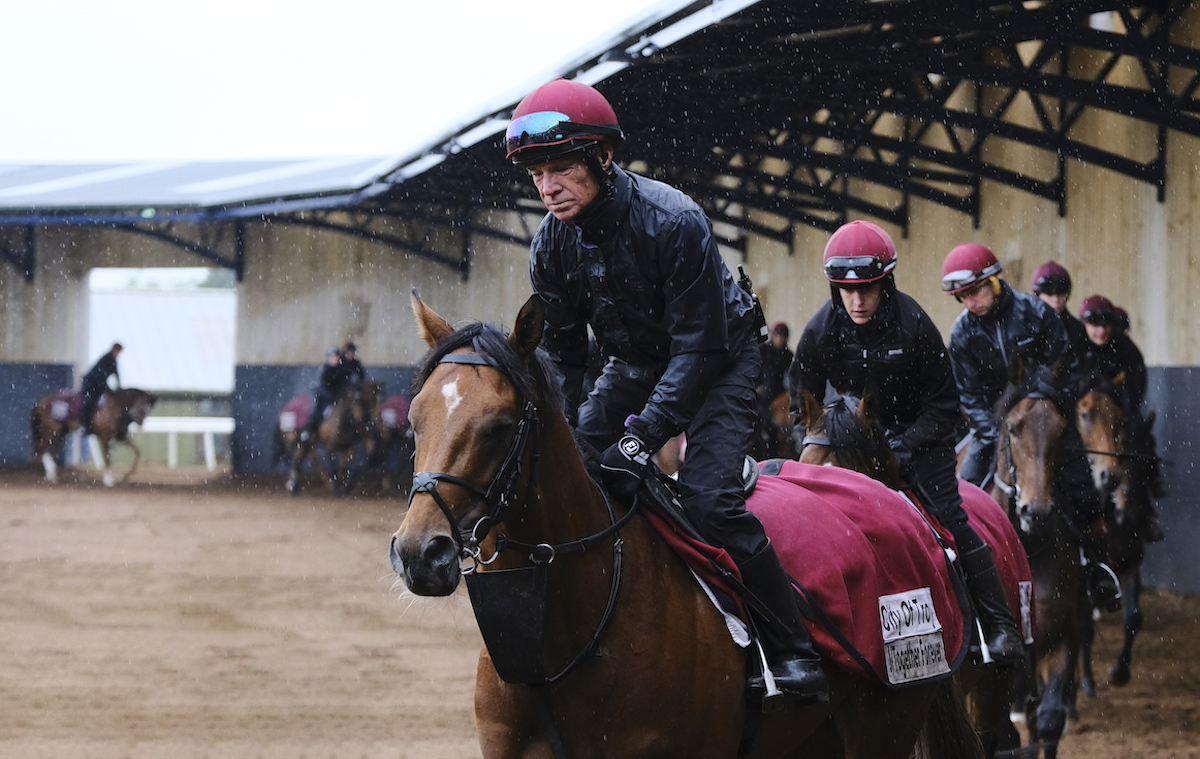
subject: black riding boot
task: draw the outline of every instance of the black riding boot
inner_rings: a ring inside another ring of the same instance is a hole
[[[1120,611],[1122,594],[1115,573],[1109,565],[1110,561],[1106,542],[1102,532],[1098,534],[1094,526],[1089,530],[1085,544],[1085,553],[1088,561],[1087,574],[1088,589],[1094,606],[1106,612]]]
[[[976,612],[988,636],[985,643],[994,661],[1002,666],[1022,666],[1025,656],[1024,643],[1008,604],[1006,593],[990,550],[987,544],[961,554],[961,565],[965,573],[967,585],[975,605]]]
[[[781,630],[779,625],[764,619],[753,603],[749,604],[764,643],[769,665],[777,687],[787,694],[814,705],[828,702],[828,683],[818,654],[814,651],[811,638],[803,621],[795,591],[772,546],[768,543],[764,548],[739,566],[746,589],[772,612],[785,629]],[[765,680],[761,675],[750,680],[750,687],[755,690],[765,690]]]

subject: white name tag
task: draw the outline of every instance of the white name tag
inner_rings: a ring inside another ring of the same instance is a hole
[[[923,679],[949,672],[949,667],[944,647],[941,624],[936,613],[929,587],[925,587],[879,598],[880,619],[889,681],[894,684]]]

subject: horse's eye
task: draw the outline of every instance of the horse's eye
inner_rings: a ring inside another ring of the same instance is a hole
[[[488,437],[496,439],[505,439],[511,436],[516,424],[514,420],[508,419],[496,419],[486,426],[483,432]]]

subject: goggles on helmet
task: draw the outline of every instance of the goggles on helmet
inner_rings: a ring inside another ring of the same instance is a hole
[[[562,144],[581,136],[620,138],[620,130],[608,127],[576,123],[564,113],[553,111],[541,111],[523,115],[512,120],[507,129],[505,139],[506,157],[511,158],[516,153],[526,147],[547,147]]]
[[[824,261],[824,271],[826,276],[831,282],[852,284],[857,283],[868,283],[879,279],[895,266],[895,260],[891,261],[886,264],[873,256],[854,256],[852,257],[832,257]]]
[[[1071,283],[1069,277],[1057,274],[1051,274],[1038,279],[1035,283],[1033,289],[1035,293],[1050,295],[1066,295],[1071,293]]]
[[[944,275],[942,279],[942,291],[951,293],[968,287],[987,278],[988,275],[980,272],[969,270],[958,270]]]

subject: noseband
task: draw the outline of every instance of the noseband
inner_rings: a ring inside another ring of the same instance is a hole
[[[479,544],[501,519],[511,500],[516,484],[520,477],[526,449],[537,426],[537,409],[532,400],[527,399],[511,445],[501,465],[486,488],[460,477],[445,473],[424,471],[415,473],[408,500],[411,509],[413,497],[422,492],[432,496],[452,527],[451,531],[462,558],[472,558],[475,562],[490,563],[495,557],[483,562],[479,557]],[[451,513],[448,505],[437,489],[438,481],[456,485],[481,498],[489,508],[488,513],[479,519],[470,530],[462,530]],[[462,354],[450,353],[439,359],[438,364],[455,364],[489,366],[500,369],[495,361],[483,354]]]

